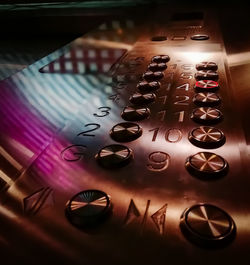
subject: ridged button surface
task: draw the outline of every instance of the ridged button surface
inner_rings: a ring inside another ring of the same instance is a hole
[[[234,238],[236,234],[236,227],[234,222],[230,215],[223,210],[216,206],[210,204],[202,203],[191,206],[191,207],[186,209],[181,216],[180,221],[180,226],[181,230],[187,239],[196,244],[203,247],[222,247],[231,242]]]
[[[67,217],[72,224],[76,226],[82,227],[86,227],[95,226],[103,222],[110,212],[111,208],[111,203],[110,198],[107,194],[102,191],[96,190],[86,190],[82,191],[71,198],[68,202],[66,206],[65,212]]]
[[[110,134],[111,138],[116,141],[121,142],[126,142],[133,141],[140,137],[142,134],[142,128],[137,124],[129,122],[123,122],[125,123],[120,123],[116,125],[111,129]]]
[[[128,164],[131,160],[133,158],[133,154],[132,150],[127,147],[123,145],[115,144],[114,144],[102,148],[96,155],[95,157],[97,161],[102,167],[107,168],[117,168],[122,167]]]

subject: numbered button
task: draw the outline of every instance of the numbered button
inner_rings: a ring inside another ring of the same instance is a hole
[[[102,191],[96,190],[85,190],[77,194],[67,203],[65,211],[67,217],[72,224],[79,227],[90,227],[95,226],[103,222],[108,217],[111,210],[111,203],[110,198],[107,194]]]
[[[200,70],[202,71],[198,71],[195,75],[196,80],[211,80],[215,81],[218,80],[219,77],[217,72],[216,71],[208,70]]]
[[[235,238],[236,232],[236,227],[234,222],[232,218],[223,210],[214,205],[201,203],[192,206],[186,209],[181,216],[180,221],[180,227],[185,237],[193,243],[205,247],[222,247],[231,242]]]
[[[140,137],[142,134],[142,128],[138,125],[134,123],[126,122],[124,123],[120,123],[116,125],[111,129],[110,134],[111,138],[119,142],[126,142],[133,141]]]
[[[157,55],[153,57],[152,57],[151,61],[153,62],[160,63],[167,63],[170,59],[171,58],[167,55]]]
[[[149,117],[150,113],[150,110],[147,108],[125,107],[121,114],[121,116],[124,120],[129,121],[138,121],[143,120]]]
[[[147,81],[156,81],[161,79],[165,76],[164,75],[162,72],[158,71],[155,72],[151,71],[147,71],[143,74],[143,78]]]
[[[137,84],[137,88],[140,92],[145,93],[155,91],[160,88],[160,82],[156,81],[150,82],[144,81],[142,81]]]
[[[115,168],[117,168],[125,166],[130,162],[133,157],[133,153],[131,149],[130,149],[125,146],[117,144],[113,144],[105,147],[100,150],[95,157],[97,161],[102,167],[110,169]]]
[[[200,107],[202,108],[197,108],[192,112],[191,119],[193,119],[195,122],[203,124],[213,124],[217,123],[222,120],[223,115],[222,114],[218,109],[209,107]]]
[[[148,69],[154,72],[155,71],[165,71],[163,70],[167,69],[167,67],[166,63],[157,63],[153,62],[148,65]]]
[[[225,138],[224,133],[220,130],[216,128],[212,127],[202,126],[192,130],[189,134],[189,139],[191,143],[201,148],[217,148],[221,146],[225,143]]]
[[[211,70],[216,71],[218,68],[217,64],[213,62],[202,62],[196,65],[196,67],[197,70]]]
[[[211,80],[200,80],[202,81],[197,81],[195,84],[194,88],[199,92],[214,92],[219,89],[219,85],[218,82]]]
[[[153,93],[146,93],[144,94],[140,93],[136,92],[138,93],[133,94],[129,99],[130,102],[135,105],[144,105],[149,104],[155,101],[156,97],[157,96]]]
[[[199,106],[210,106],[212,107],[217,105],[220,104],[221,100],[219,96],[217,94],[209,92],[201,92],[196,94],[195,93],[193,100],[194,103]]]
[[[223,176],[227,173],[228,165],[226,161],[220,156],[214,153],[206,152],[200,152],[187,158],[185,165],[190,174],[200,178],[214,179],[215,178]]]

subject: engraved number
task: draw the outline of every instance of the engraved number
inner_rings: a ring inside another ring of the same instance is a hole
[[[182,138],[182,131],[180,129],[174,128],[170,128],[170,129],[166,131],[165,135],[165,139],[167,142],[174,143],[179,142]],[[152,142],[156,141],[160,128],[158,128],[160,127],[149,130],[149,132],[153,132]]]
[[[93,127],[93,128],[82,132],[76,135],[79,136],[89,136],[93,137],[96,135],[92,134],[88,134],[88,133],[96,130],[100,128],[101,126],[99,124],[93,123],[88,123],[90,124],[86,124],[85,127]]]
[[[179,111],[181,112],[177,112],[174,114],[179,114],[178,121],[179,122],[183,122],[184,121],[185,111]]]
[[[192,73],[188,72],[183,72],[182,74],[181,72],[180,78],[185,79],[192,79],[193,76]]]
[[[149,130],[149,132],[153,131],[154,133],[153,134],[152,141],[154,142],[156,139],[160,128],[156,128]]]
[[[87,147],[83,145],[71,145],[62,150],[61,154],[61,158],[64,160],[68,162],[75,162],[80,160],[84,157],[84,153],[85,153]]]
[[[104,117],[110,114],[110,112],[108,112],[112,109],[109,107],[99,107],[98,110],[100,110],[100,113],[94,113],[93,115],[97,117]]]
[[[166,132],[165,137],[166,141],[171,142],[169,143],[174,143],[179,142],[182,138],[182,134],[181,130],[180,130],[176,128],[172,128],[170,129]]]
[[[189,71],[187,70],[192,70],[193,69],[193,65],[191,64],[184,64],[180,67],[183,69]]]
[[[161,151],[157,151],[149,154],[147,168],[149,169],[147,170],[159,172],[164,170],[168,168],[170,159],[170,156],[166,153]]]
[[[120,100],[120,94],[118,93],[116,94],[110,95],[108,98],[113,101],[115,102]]]
[[[127,88],[127,84],[123,82],[119,82],[115,84],[114,85],[114,89],[120,90],[125,89]]]
[[[189,83],[186,83],[181,85],[177,87],[175,88],[177,89],[185,89],[185,91],[188,91],[190,86]]]
[[[179,99],[181,99],[173,103],[176,105],[188,105],[188,103],[189,97],[184,95],[177,95],[176,98]]]
[[[166,110],[162,110],[164,111],[159,111],[157,114],[157,119],[161,121],[164,121],[166,114]]]
[[[177,68],[177,64],[173,64],[169,65],[169,69],[170,67],[173,71],[174,70]]]

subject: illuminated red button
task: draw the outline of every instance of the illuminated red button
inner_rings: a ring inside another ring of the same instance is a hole
[[[219,89],[219,85],[218,82],[211,80],[201,80],[196,82],[194,87],[197,91],[206,92],[206,91],[209,92],[213,92]]]

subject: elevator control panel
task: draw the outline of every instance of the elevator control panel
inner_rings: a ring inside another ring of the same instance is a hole
[[[170,10],[164,18],[164,10],[158,10],[159,14],[145,19],[119,19],[104,23],[97,29],[76,40],[11,77],[0,84],[0,111],[1,115],[0,156],[0,217],[3,246],[10,263],[21,259],[26,264],[154,264],[163,263],[174,265],[187,264],[242,264],[249,259],[250,231],[249,226],[250,218],[249,179],[244,168],[244,136],[234,106],[235,93],[232,87],[223,41],[217,21],[218,14],[204,10],[191,14]]]

